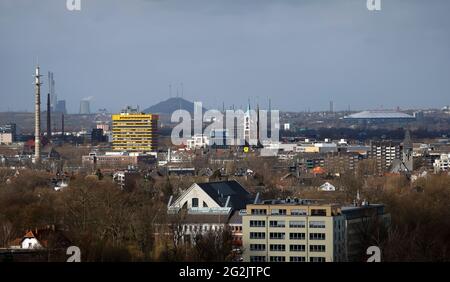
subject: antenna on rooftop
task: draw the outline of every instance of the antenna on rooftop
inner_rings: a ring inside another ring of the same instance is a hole
[[[184,96],[184,86],[182,81],[181,83],[181,98],[185,97]]]

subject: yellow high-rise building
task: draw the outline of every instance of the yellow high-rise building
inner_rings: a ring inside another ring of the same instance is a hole
[[[142,113],[127,107],[127,109],[118,114],[112,115],[113,129],[113,150],[116,151],[141,152],[157,151],[157,137],[158,119],[159,119],[158,115]]]

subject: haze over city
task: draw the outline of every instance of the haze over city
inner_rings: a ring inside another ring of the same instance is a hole
[[[332,99],[336,110],[354,109],[442,107],[450,103],[449,60],[450,35],[449,1],[384,1],[382,10],[377,12],[368,11],[364,0],[340,1],[183,1],[178,0],[144,1],[92,0],[82,2],[82,11],[67,11],[65,0],[25,1],[2,0],[0,4],[0,33],[2,40],[0,47],[0,111],[31,111],[33,107],[33,71],[38,60],[44,74],[53,71],[58,97],[66,100],[69,113],[77,113],[81,99],[92,96],[91,109],[107,108],[111,112],[118,111],[127,104],[138,105],[145,108],[169,97],[170,83],[172,97],[183,94],[185,99],[202,101],[208,107],[216,107],[246,104],[249,97],[254,104],[258,99],[264,107],[271,96],[273,107],[288,111],[325,110]],[[48,91],[48,83],[44,77],[43,94]]]
[[[134,275],[150,278],[161,277],[168,281],[247,279],[288,281],[295,277],[311,282],[330,274],[330,278],[343,277],[348,281],[369,278],[382,282],[396,270],[405,280],[436,273],[450,261],[450,25],[448,0],[40,0],[0,0],[0,277],[30,275],[30,281],[39,273],[48,278],[83,280],[97,272],[104,281],[125,280]],[[71,262],[54,266],[27,264],[27,271],[14,262]],[[116,267],[120,261],[138,264]],[[102,262],[98,265],[79,264],[75,262]],[[415,262],[411,264],[387,264],[382,262]]]

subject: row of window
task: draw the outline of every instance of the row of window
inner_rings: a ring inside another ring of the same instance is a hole
[[[270,221],[269,222],[269,226],[272,227],[278,227],[283,228],[287,225],[285,220],[272,220]],[[306,226],[306,221],[289,221],[289,227],[292,228],[305,228]],[[325,221],[310,221],[309,223],[309,227],[312,228],[325,228]],[[264,220],[250,220],[250,227],[265,227],[266,223]]]
[[[300,256],[290,256],[289,258],[289,262],[306,262],[306,257]],[[270,256],[269,259],[270,262],[284,262],[286,261],[286,257],[282,256]],[[265,262],[267,257],[263,256],[250,256],[250,262]],[[325,257],[310,257],[310,262],[324,262],[326,261]]]
[[[184,231],[196,232],[198,231],[202,232],[203,231],[217,231],[222,229],[224,227],[213,225],[215,226],[209,225],[184,225],[183,227]]]
[[[308,215],[308,213],[307,209],[291,209],[290,211],[290,215]],[[326,209],[311,209],[311,216],[326,216]],[[251,214],[254,215],[267,215],[268,210],[266,209],[251,209]],[[271,215],[285,215],[287,214],[287,210],[285,209],[271,209],[270,212]]]
[[[309,239],[312,240],[325,240],[327,234],[323,233],[310,233],[309,235]],[[300,233],[290,232],[289,235],[289,239],[292,240],[305,240],[305,233]],[[286,233],[280,232],[270,232],[269,234],[269,238],[272,239],[285,239],[285,237]],[[250,232],[250,239],[265,239],[265,232]]]
[[[289,251],[292,252],[304,252],[306,251],[306,247],[305,245],[295,244],[290,244],[289,247]],[[278,251],[282,252],[286,251],[286,245],[284,244],[270,244],[269,247],[270,251]],[[325,252],[326,247],[324,246],[326,245],[310,245],[308,249],[312,252]],[[265,251],[266,249],[266,245],[264,244],[250,244],[250,251]]]

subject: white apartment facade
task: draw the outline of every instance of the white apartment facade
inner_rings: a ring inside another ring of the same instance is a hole
[[[0,144],[4,144],[8,145],[13,143],[13,133],[9,132],[0,132]]]
[[[325,262],[344,261],[346,256],[345,249],[345,217],[341,215],[337,206],[331,205],[317,205],[302,201],[288,200],[282,203],[268,202],[260,204],[247,205],[247,214],[243,216],[243,247],[244,251],[243,258],[245,262]]]
[[[434,170],[437,173],[443,171],[448,171],[450,167],[450,153],[448,154],[441,154],[439,159],[436,159],[433,164]]]
[[[390,216],[384,212],[384,206],[378,204],[370,205],[366,203],[362,205],[350,206],[344,206],[333,204],[321,204],[317,201],[293,199],[265,201],[262,203],[247,205],[246,214],[242,216],[243,238],[243,259],[247,262],[329,262],[358,261],[362,245],[358,239],[361,231],[361,225],[366,225],[372,222],[378,221],[386,226],[390,224]]]

